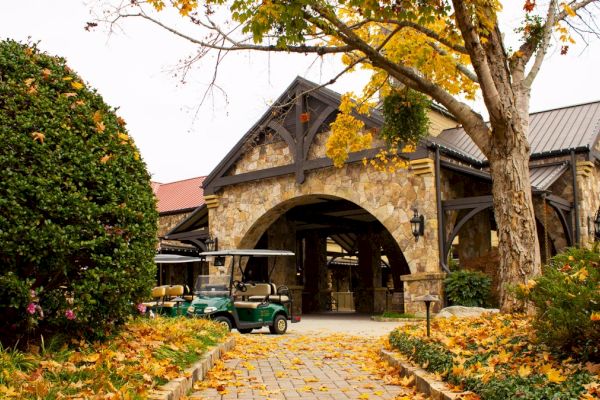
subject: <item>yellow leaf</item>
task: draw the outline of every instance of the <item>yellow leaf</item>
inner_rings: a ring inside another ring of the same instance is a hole
[[[102,157],[100,161],[103,164],[107,163],[110,159],[113,156],[111,155],[106,155]]]
[[[555,369],[551,368],[546,371],[546,376],[548,380],[549,381],[553,383],[560,383],[564,382],[567,378],[561,374],[561,372]]]
[[[97,132],[101,133],[105,131],[105,126],[103,122],[97,122],[96,124],[96,128]]]
[[[90,353],[82,358],[82,360],[85,362],[94,363],[99,360],[100,354],[98,353]]]
[[[44,143],[45,137],[45,136],[43,133],[39,132],[33,132],[31,135],[34,141],[38,141],[40,143]]]
[[[78,90],[82,89],[85,86],[81,83],[79,82],[71,82],[71,85],[73,89]]]
[[[358,399],[369,399],[369,395],[366,393],[362,393],[359,397],[358,395]]]
[[[520,377],[525,378],[531,374],[531,367],[526,365],[521,365],[518,370],[518,373]]]
[[[98,110],[94,112],[93,117],[93,121],[96,123],[98,123],[102,121],[103,117],[102,112]]]

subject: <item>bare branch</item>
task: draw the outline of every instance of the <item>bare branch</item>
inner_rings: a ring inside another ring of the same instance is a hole
[[[231,46],[220,45],[206,41],[199,40],[183,33],[169,26],[154,18],[143,13],[136,13],[132,14],[120,14],[119,18],[142,18],[147,20],[170,32],[175,35],[200,46],[217,50],[229,51],[252,50],[256,51],[273,52],[304,53],[315,53],[320,55],[336,53],[344,53],[353,49],[349,46],[312,46],[304,45],[280,47],[272,45],[257,45],[245,43],[241,43],[233,42]]]

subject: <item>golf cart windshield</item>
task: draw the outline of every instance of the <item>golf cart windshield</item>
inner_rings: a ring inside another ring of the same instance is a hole
[[[209,297],[221,297],[229,295],[229,283],[230,277],[227,275],[199,275],[196,280],[195,285],[195,294],[200,296]]]
[[[231,258],[227,270],[231,277],[231,283],[233,283],[234,277],[235,264],[237,264],[237,268],[242,278],[246,277],[245,268],[247,261],[251,258],[272,258],[273,262],[270,269],[267,272],[267,282],[268,282],[274,268],[276,259],[282,256],[292,256],[296,255],[292,251],[284,250],[258,249],[231,249],[227,250],[219,250],[200,253],[199,257],[212,257],[215,261],[216,266],[219,259],[219,265],[224,265],[225,258]]]

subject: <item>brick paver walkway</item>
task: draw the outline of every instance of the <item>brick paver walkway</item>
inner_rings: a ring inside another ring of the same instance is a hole
[[[190,398],[195,400],[204,399],[247,399],[279,399],[284,400],[319,399],[421,399],[421,395],[415,395],[414,390],[399,386],[400,380],[395,370],[380,361],[377,352],[382,344],[378,339],[333,333],[315,335],[288,333],[281,336],[265,334],[236,335],[236,347],[225,355],[224,360],[216,365],[203,382],[197,383]]]

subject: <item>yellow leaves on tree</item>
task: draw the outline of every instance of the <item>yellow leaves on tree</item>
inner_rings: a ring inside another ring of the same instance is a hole
[[[331,134],[326,144],[326,154],[333,162],[336,167],[341,167],[347,159],[349,153],[366,149],[370,147],[372,140],[372,136],[370,132],[364,132],[364,122],[352,115],[352,111],[355,107],[352,103],[349,95],[344,95],[340,107],[340,112],[337,116],[336,120],[331,124]]]

